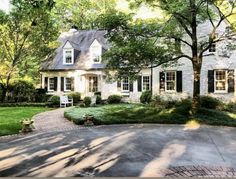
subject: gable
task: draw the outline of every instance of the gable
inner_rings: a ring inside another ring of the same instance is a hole
[[[69,49],[73,48],[73,47],[69,41],[68,41],[64,44],[63,48],[65,49]]]

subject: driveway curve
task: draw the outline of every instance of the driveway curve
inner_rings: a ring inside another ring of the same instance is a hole
[[[155,124],[119,125],[88,127],[79,127],[63,118],[63,109],[52,110],[35,116],[35,120],[36,132],[26,135],[0,139],[0,176],[21,176],[44,177],[93,176],[128,176],[145,176],[147,177],[154,176],[236,176],[236,172],[234,168],[236,167],[236,129],[227,127],[218,127],[191,125],[159,125]]]

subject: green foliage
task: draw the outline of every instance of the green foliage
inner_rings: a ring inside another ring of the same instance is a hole
[[[76,104],[80,102],[81,98],[81,94],[77,92],[72,92],[74,93],[70,93],[68,96],[68,97],[73,99],[73,103]]]
[[[201,104],[201,107],[209,109],[216,109],[222,105],[222,102],[216,98],[208,96],[201,96],[200,100]]]
[[[96,104],[102,104],[102,100],[101,95],[97,95],[96,98]]]
[[[146,91],[142,92],[142,93],[140,97],[140,102],[144,104],[149,104],[151,102],[152,98],[152,92],[150,91]]]
[[[54,95],[50,97],[48,101],[48,104],[50,107],[53,106],[51,107],[58,106],[60,105],[60,97],[56,95]]]
[[[116,104],[121,103],[122,97],[119,95],[110,95],[107,100],[108,104]]]
[[[224,105],[224,110],[227,111],[235,113],[236,111],[236,103],[235,102],[231,102],[229,103]]]
[[[89,107],[91,104],[91,97],[84,97],[83,103],[84,103],[86,107]]]
[[[39,88],[35,90],[35,102],[47,102],[49,97],[46,93],[47,92],[46,89],[42,88]]]
[[[45,103],[30,103],[32,102],[28,103],[30,102],[17,103],[13,102],[15,103],[0,103],[0,107],[45,107],[48,105]]]
[[[12,86],[12,91],[11,89],[12,95],[12,99],[16,102],[27,102],[34,101],[35,93],[35,89],[32,83],[31,83],[24,81],[19,81],[15,82]]]

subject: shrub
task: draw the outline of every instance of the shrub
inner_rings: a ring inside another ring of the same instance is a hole
[[[144,104],[149,104],[150,103],[152,99],[152,95],[151,91],[146,91],[142,92],[142,93],[140,97],[140,102]]]
[[[119,95],[110,95],[108,98],[107,102],[110,104],[116,104],[121,103],[121,101],[122,97]]]
[[[60,104],[60,97],[55,95],[53,96],[51,96],[48,101],[48,105],[51,106],[59,106]]]
[[[48,97],[49,98],[47,94],[45,93],[47,92],[46,89],[42,88],[39,88],[35,90],[35,102],[44,102],[48,101]]]
[[[216,109],[222,105],[222,102],[219,100],[213,97],[207,96],[201,96],[200,100],[201,106],[201,107],[209,109]]]
[[[91,97],[84,97],[83,103],[84,103],[86,107],[89,107],[91,104]]]
[[[70,93],[68,96],[68,97],[73,99],[73,103],[75,104],[79,103],[79,102],[81,99],[81,94],[77,92],[73,92],[75,93]]]
[[[150,104],[152,107],[157,107],[161,105],[163,100],[161,98],[159,95],[157,95],[153,96],[153,97]]]
[[[35,89],[32,83],[30,83],[26,81],[19,81],[12,84],[11,94],[12,94],[11,98],[16,102],[27,102],[34,101],[35,95]]]
[[[232,112],[236,112],[236,103],[235,102],[231,102],[227,104],[225,104],[224,109],[226,111]]]
[[[95,92],[94,95],[98,95],[101,96],[101,92]]]
[[[101,95],[97,95],[96,98],[96,104],[101,104],[102,102],[102,100]]]
[[[183,100],[176,102],[176,107],[175,112],[182,115],[189,115],[189,113],[191,109],[191,99],[189,98],[185,99],[181,99]]]

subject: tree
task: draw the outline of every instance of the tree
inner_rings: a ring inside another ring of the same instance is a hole
[[[155,67],[172,61],[174,62],[181,58],[188,58],[192,63],[194,75],[194,80],[193,84],[194,88],[193,92],[192,111],[195,112],[200,106],[200,75],[202,66],[202,62],[206,51],[208,51],[212,44],[220,41],[232,39],[235,34],[233,30],[229,26],[225,33],[219,35],[221,36],[216,35],[217,30],[220,28],[221,24],[231,16],[235,14],[235,7],[236,3],[235,0],[230,0],[228,1],[222,0],[148,0],[144,1],[136,0],[134,5],[139,6],[143,3],[149,4],[152,8],[157,8],[164,12],[166,18],[159,22],[159,25],[147,25],[135,26],[138,28],[131,28],[126,25],[128,21],[126,21],[120,16],[116,17],[117,22],[112,18],[107,18],[106,15],[101,20],[104,27],[108,29],[108,36],[110,40],[115,47],[111,49],[111,51],[116,50],[118,45],[122,49],[126,48],[127,43],[123,43],[128,40],[127,36],[132,36],[134,33],[136,37],[135,44],[140,39],[146,39],[150,40],[156,38],[162,43],[155,43],[156,48],[160,50],[159,59],[152,58],[150,61],[152,63],[151,67]],[[120,60],[110,57],[111,62],[108,62],[108,67],[113,65],[113,69],[120,71],[119,67],[123,66],[124,59],[128,61],[126,70],[137,68],[146,64],[146,60],[138,57],[140,54],[129,56],[129,59],[125,59],[128,52],[127,52],[121,56],[117,56]],[[207,21],[211,23],[211,28],[204,38],[198,37],[199,25]],[[180,48],[173,48],[175,44],[179,44],[180,43],[189,48],[190,54],[182,52]],[[220,6],[226,10],[223,15]],[[147,54],[142,54],[147,51],[141,51],[141,56],[145,56]],[[168,48],[170,53],[167,53],[166,48]],[[135,22],[130,21],[131,26]],[[141,46],[140,48],[146,49],[146,47]],[[116,52],[107,52],[110,54]],[[120,36],[117,34],[123,34]],[[126,38],[122,38],[123,35]],[[136,65],[137,62],[140,65]]]
[[[63,29],[68,29],[72,27],[70,26],[74,26],[79,27],[77,28],[81,30],[84,29],[93,29],[95,25],[95,21],[98,15],[105,13],[106,11],[114,8],[116,4],[116,0],[98,0],[100,1],[94,0],[66,0],[68,1],[62,0],[56,0],[56,3],[55,8],[53,11],[54,15],[57,20],[57,23],[60,24],[60,28]]]
[[[39,1],[35,0],[14,0],[10,2],[12,3],[13,7],[9,13],[0,12],[0,53],[0,81],[2,92],[1,101],[4,101],[10,84],[14,78],[21,78],[27,74],[31,68],[38,67],[43,58],[52,52],[52,43],[57,35],[57,29],[56,29],[50,13],[54,5],[53,0],[43,0]]]

